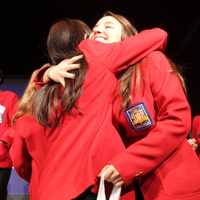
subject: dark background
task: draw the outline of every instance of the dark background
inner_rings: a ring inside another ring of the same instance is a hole
[[[166,54],[176,63],[178,64],[185,78],[188,90],[188,97],[192,108],[193,116],[200,112],[200,97],[199,88],[200,80],[199,76],[200,68],[200,60],[199,62],[200,53],[199,49],[200,43],[200,15],[199,6],[197,6],[198,1],[192,0],[184,2],[176,0],[172,1],[160,0],[161,1],[151,0],[101,0],[95,0],[91,1],[81,0],[76,0],[66,1],[68,0],[47,1],[43,0],[39,1],[27,1],[23,2],[15,1],[1,1],[0,6],[0,67],[4,72],[7,77],[14,77],[20,79],[20,77],[29,77],[32,71],[47,62],[45,42],[48,30],[54,20],[64,17],[78,18],[83,20],[92,27],[104,11],[109,10],[124,15],[135,22],[135,26],[140,30],[157,26],[166,30],[169,34],[168,43]]]

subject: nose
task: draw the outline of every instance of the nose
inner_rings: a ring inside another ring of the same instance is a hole
[[[104,32],[103,26],[97,25],[99,26],[95,26],[93,29],[93,32],[96,33],[100,33]]]

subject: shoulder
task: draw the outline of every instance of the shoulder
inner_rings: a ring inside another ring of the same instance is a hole
[[[193,126],[199,126],[200,128],[200,115],[196,115],[193,119]]]
[[[142,71],[151,71],[153,73],[157,71],[158,73],[165,72],[170,72],[168,71],[172,70],[170,61],[168,57],[161,51],[153,51],[144,58],[141,62],[141,67]]]
[[[19,99],[16,93],[15,93],[11,91],[0,91],[0,105],[1,105],[7,108],[8,111],[9,109],[9,112],[14,109],[17,104],[17,103]]]
[[[3,97],[1,98],[6,97],[6,99],[18,99],[18,95],[14,92],[12,91],[7,90],[3,91],[0,91],[0,97]]]
[[[17,130],[17,133],[23,137],[27,138],[29,136],[34,135],[38,133],[42,133],[44,131],[44,127],[41,125],[39,123],[33,116],[26,114],[16,120],[15,127],[14,125],[16,132]]]
[[[28,126],[29,129],[31,125],[32,126],[35,126],[33,127],[37,126],[41,126],[33,116],[28,114],[26,114],[22,116],[17,119],[16,122],[17,125],[22,125],[22,128],[26,123],[26,128]]]
[[[200,121],[200,115],[196,115],[196,117],[195,115],[193,120],[195,120],[196,122],[196,120],[199,121]]]
[[[169,61],[166,55],[161,51],[154,51],[150,53],[142,60],[144,61],[156,64],[162,64],[160,63],[165,62],[169,63]]]
[[[141,72],[142,79],[146,82],[151,86],[151,89],[155,96],[160,92],[163,87],[168,81],[172,81],[172,76],[174,76],[173,70],[171,65],[166,55],[161,51],[154,51],[148,55],[141,61],[139,65]]]
[[[152,52],[148,54],[146,58],[153,59],[157,59],[166,58],[165,54],[161,51],[157,50],[153,51]]]

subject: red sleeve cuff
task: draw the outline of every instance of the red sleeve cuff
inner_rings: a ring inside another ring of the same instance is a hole
[[[46,63],[48,64],[43,65],[40,69],[38,69],[37,73],[33,81],[35,84],[36,89],[38,89],[42,87],[42,86],[46,84],[47,83],[43,81],[43,76],[45,72],[50,66],[50,64]]]
[[[126,184],[130,184],[129,183],[134,180],[132,179],[138,178],[143,175],[145,174],[144,169],[140,168],[142,167],[137,166],[137,163],[133,161],[133,158],[127,153],[122,152],[113,158],[113,159],[108,163],[114,166],[120,174],[123,180]]]

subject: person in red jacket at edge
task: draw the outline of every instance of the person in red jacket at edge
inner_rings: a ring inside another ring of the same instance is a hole
[[[39,89],[33,96],[33,102],[24,101],[24,106],[33,104],[33,106],[20,116],[16,117],[15,130],[15,137],[10,152],[13,162],[13,164],[19,175],[29,181],[30,197],[31,200],[80,199],[86,199],[85,196],[95,196],[93,187],[96,183],[98,174],[105,165],[118,153],[126,149],[112,123],[112,103],[116,95],[117,80],[112,72],[119,71],[136,62],[145,56],[151,51],[155,49],[163,49],[166,39],[166,32],[158,28],[148,30],[127,39],[121,42],[107,45],[91,39],[83,40],[78,46],[78,34],[82,34],[81,39],[84,39],[85,33],[82,29],[83,23],[79,21],[70,21],[66,20],[54,25],[50,31],[47,42],[48,50],[52,63],[57,64],[62,59],[69,56],[68,52],[70,48],[75,47],[72,52],[78,53],[83,52],[88,64],[88,68],[85,73],[84,57],[82,60],[80,69],[76,70],[76,75],[75,80],[67,80],[64,88],[54,82],[50,82]],[[115,37],[121,37],[122,31],[122,27],[120,23],[112,18],[114,21],[114,27],[121,31]],[[134,194],[123,192],[122,199],[134,199]],[[134,32],[131,25],[130,26],[131,36]],[[81,86],[83,82],[82,91],[80,92]],[[64,41],[71,39],[73,41]],[[83,71],[86,75],[82,74]]]
[[[1,138],[5,133],[11,126],[12,117],[15,111],[16,111],[16,106],[18,101],[18,97],[15,92],[4,90],[0,90],[0,199],[2,200],[6,200],[7,198],[7,187],[12,167],[12,163],[9,154],[9,147]],[[4,83],[3,82],[3,73],[1,69],[0,71],[0,84]]]
[[[188,139],[188,141],[192,146],[193,148],[196,152],[199,157],[200,155],[200,115],[196,115],[196,117],[195,115],[192,121],[192,126],[191,133],[190,137],[192,138]]]
[[[11,171],[12,165],[13,167],[12,162],[10,158],[9,151],[10,147],[12,144],[14,135],[13,122],[14,116],[15,116],[19,105],[24,103],[23,102],[22,100],[26,100],[31,97],[30,93],[34,92],[33,87],[34,89],[33,79],[35,79],[35,75],[38,73],[36,69],[32,74],[29,83],[28,83],[26,88],[25,95],[23,95],[23,99],[19,102],[19,98],[15,92],[11,91],[5,91],[1,90],[0,93],[0,105],[1,111],[0,136],[0,194],[1,200],[6,200],[7,198],[7,186],[9,179]],[[0,79],[1,85],[3,82],[3,74],[1,70],[0,72]]]
[[[117,75],[119,76],[121,96],[115,100],[113,111],[114,115],[114,121],[126,146],[126,150],[113,157],[109,162],[102,170],[100,174],[104,173],[107,181],[117,185],[127,184],[137,180],[139,183],[145,200],[200,200],[200,162],[196,154],[186,140],[191,127],[191,111],[185,92],[184,81],[182,77],[178,72],[174,64],[160,51],[153,51],[122,73]],[[64,77],[69,78],[74,74],[64,71],[73,64],[66,59],[57,65],[49,68],[44,74],[43,78],[44,82],[50,79],[54,80],[63,84]],[[112,13],[107,13],[105,17],[99,20],[93,30],[91,38],[98,40],[105,43],[109,43],[108,39],[109,31],[105,25],[110,24],[110,16],[113,17],[123,24],[120,16]],[[93,50],[93,55],[98,58],[98,51]]]

